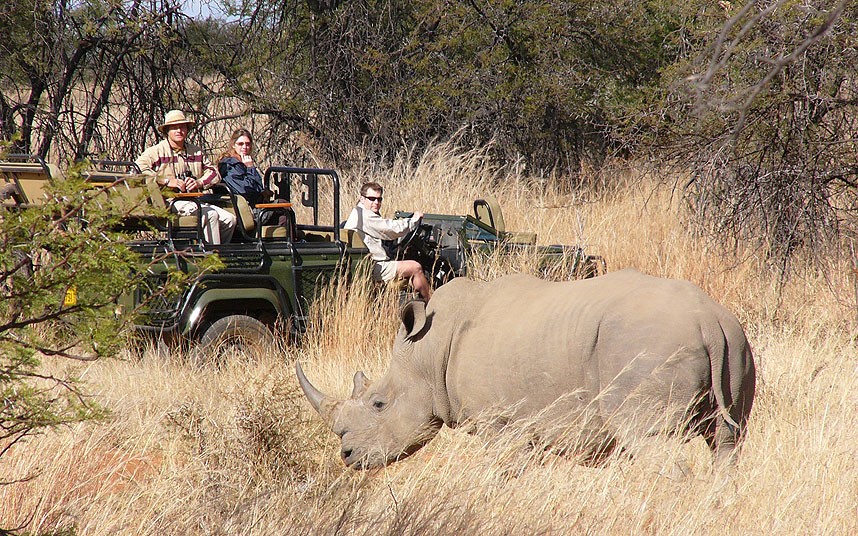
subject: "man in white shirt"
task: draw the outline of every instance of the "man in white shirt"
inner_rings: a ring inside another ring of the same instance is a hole
[[[373,279],[387,282],[397,277],[409,280],[412,287],[426,302],[430,299],[431,289],[420,264],[414,260],[390,260],[382,244],[382,240],[392,240],[400,237],[415,229],[423,216],[423,212],[416,212],[408,219],[386,219],[381,217],[380,208],[383,198],[383,187],[375,182],[368,182],[362,186],[360,199],[357,205],[351,212],[344,226],[346,229],[355,230],[369,249],[375,264],[373,268]]]

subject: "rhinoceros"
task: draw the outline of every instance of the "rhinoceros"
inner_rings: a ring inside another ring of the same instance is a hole
[[[702,435],[718,461],[735,462],[735,451],[745,431],[755,392],[755,365],[749,344],[737,318],[688,281],[657,278],[629,269],[590,279],[566,282],[551,282],[524,275],[506,276],[487,283],[458,278],[438,289],[427,304],[417,300],[403,306],[388,373],[372,383],[360,371],[355,374],[351,399],[342,401],[328,397],[312,385],[296,362],[296,373],[305,396],[341,439],[341,457],[346,465],[358,469],[381,467],[415,452],[433,438],[444,424],[454,427],[486,415],[495,415],[498,427],[526,421],[546,449],[562,442],[557,451],[584,454],[583,460],[603,460],[606,454],[636,439],[660,433],[682,433],[689,437]]]

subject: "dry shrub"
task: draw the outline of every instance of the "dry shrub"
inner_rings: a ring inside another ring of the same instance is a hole
[[[236,401],[235,420],[237,434],[236,441],[242,455],[238,462],[239,466],[246,465],[254,469],[252,473],[257,481],[270,481],[282,479],[289,473],[293,479],[307,481],[312,477],[306,472],[312,465],[312,453],[322,446],[318,436],[308,435],[303,431],[314,427],[309,421],[312,416],[305,413],[305,399],[303,393],[295,385],[290,370],[286,369],[264,383],[252,386],[249,392],[239,395]]]
[[[313,428],[313,424],[304,410],[304,396],[291,377],[289,369],[281,369],[266,377],[254,378],[239,392],[230,392],[223,395],[232,407],[227,421],[215,420],[206,414],[201,406],[193,401],[183,402],[167,413],[165,424],[179,433],[190,442],[209,467],[233,475],[242,475],[254,484],[285,480],[300,482],[309,480],[305,469],[312,465],[311,453],[320,447],[318,435],[306,434],[305,430]]]

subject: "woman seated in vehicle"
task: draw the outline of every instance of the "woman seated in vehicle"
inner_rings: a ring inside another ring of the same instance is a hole
[[[256,208],[257,204],[270,202],[273,192],[265,187],[260,173],[253,158],[253,137],[249,130],[240,127],[234,131],[230,137],[227,149],[220,157],[218,167],[223,182],[233,194],[242,196],[250,206],[257,226],[269,225],[290,226],[290,219],[287,210],[283,208]],[[273,203],[281,203],[286,202],[278,199]]]

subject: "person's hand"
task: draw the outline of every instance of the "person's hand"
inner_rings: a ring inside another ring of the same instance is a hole
[[[414,221],[418,221],[422,219],[424,215],[424,213],[420,212],[414,212],[412,215],[411,220]]]
[[[243,154],[245,155],[241,155],[241,160],[244,165],[249,168],[255,166],[255,164],[253,160],[253,157],[249,154]]]
[[[199,189],[199,181],[192,177],[187,177],[184,182],[184,191],[191,192]]]

